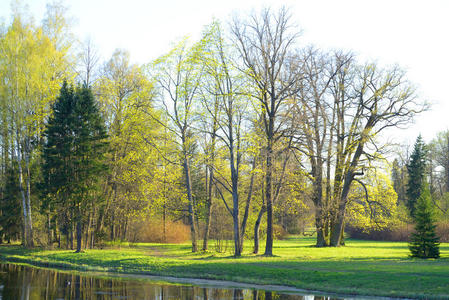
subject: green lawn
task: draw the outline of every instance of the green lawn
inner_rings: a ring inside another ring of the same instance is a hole
[[[212,252],[191,254],[189,244],[140,244],[100,250],[89,250],[84,253],[76,254],[72,251],[60,250],[26,250],[18,246],[0,246],[0,255],[4,261],[26,263],[35,265],[91,271],[103,271],[212,279],[228,280],[249,283],[286,285],[306,289],[347,294],[433,298],[449,299],[449,244],[441,244],[441,258],[437,260],[432,259],[428,260],[410,259],[407,244],[399,242],[378,242],[354,240],[348,240],[345,247],[337,248],[313,248],[314,239],[302,237],[276,241],[274,249],[275,257],[257,256],[250,254],[249,242],[244,257],[236,259],[227,254],[219,254]]]

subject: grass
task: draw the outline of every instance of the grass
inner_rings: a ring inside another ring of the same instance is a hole
[[[41,266],[89,271],[100,271],[225,280],[250,283],[291,286],[297,288],[344,294],[449,299],[449,244],[441,244],[441,258],[428,260],[412,259],[408,257],[409,251],[406,243],[398,242],[378,242],[354,240],[348,240],[345,247],[337,248],[316,248],[312,246],[314,242],[313,238],[292,238],[275,242],[274,249],[275,257],[267,257],[249,254],[249,244],[242,258],[233,258],[229,253],[219,254],[213,252],[191,253],[190,244],[153,244],[147,243],[97,250],[90,250],[78,254],[66,250],[24,249],[19,246],[0,246],[0,255],[3,260],[9,262],[24,263]]]

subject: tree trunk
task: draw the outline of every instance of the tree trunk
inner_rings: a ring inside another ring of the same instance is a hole
[[[446,161],[444,165],[445,175],[445,192],[449,192],[449,134],[446,134],[447,143],[446,148],[447,149],[446,156]]]
[[[271,139],[269,139],[268,144],[267,150],[266,165],[266,186],[265,195],[267,206],[267,231],[265,252],[264,255],[269,256],[273,256],[273,214],[272,191],[272,174],[273,170],[272,161],[272,151]]]
[[[23,233],[22,237],[23,241],[22,242],[25,247],[33,247],[33,240],[32,233],[31,224],[29,223],[31,219],[28,215],[29,211],[28,206],[27,208],[28,203],[25,189],[24,188],[23,170],[22,165],[22,156],[19,142],[17,139],[17,157],[18,161],[19,181],[19,189],[21,196],[22,200],[23,224]]]
[[[344,217],[340,215],[340,212],[338,212],[338,215],[333,223],[332,227],[331,228],[330,242],[330,246],[334,247],[338,247],[341,246],[341,238],[343,227],[343,223]]]
[[[110,237],[111,241],[114,241],[115,239],[115,215],[113,214],[112,213],[111,220]]]
[[[240,240],[241,242],[240,235],[240,230],[239,223],[240,223],[239,219],[238,204],[237,206],[237,210],[234,205],[234,208],[233,213],[234,233],[234,248],[235,246],[234,255],[236,257],[240,257],[241,255],[241,249]]]
[[[316,212],[317,215],[319,215],[319,217],[316,217],[315,220],[317,234],[316,247],[324,247],[328,246],[325,235],[325,223],[322,217],[321,212]]]
[[[27,214],[28,220],[29,240],[29,246],[32,247],[34,246],[33,236],[33,226],[31,212],[31,182],[30,184],[31,178],[29,162],[29,158],[26,154],[25,156],[26,175],[26,194]]]
[[[266,206],[264,205],[263,204],[259,212],[257,219],[255,223],[254,232],[254,248],[253,252],[254,254],[258,254],[259,250],[259,234],[260,224],[263,216],[266,211]]]
[[[123,226],[123,230],[121,238],[121,240],[126,241],[127,239],[128,226],[129,222],[129,218],[127,217],[126,216],[125,223]]]
[[[88,249],[89,247],[89,234],[91,225],[92,215],[90,211],[89,213],[84,235],[84,245],[85,249]]]
[[[70,231],[71,230],[67,229],[66,236],[66,249],[70,249]]]
[[[206,207],[205,226],[203,242],[203,251],[209,250],[208,249],[208,242],[210,231],[211,216],[212,210],[212,194],[213,180],[214,172],[212,167],[210,167],[209,170],[208,194],[206,202]]]
[[[166,237],[166,210],[165,195],[164,196],[163,213],[162,220],[163,218],[163,242],[165,243],[167,242]]]
[[[330,239],[330,246],[337,247],[341,246],[341,239],[343,232],[344,226],[344,222],[347,200],[351,184],[353,180],[354,176],[353,171],[349,171],[345,178],[341,196],[337,210],[335,214],[334,220],[332,225]]]
[[[58,248],[61,248],[61,233],[59,229],[58,231],[58,225],[57,218],[55,218],[55,222],[54,224],[55,228],[54,232],[55,236],[54,236],[58,243]]]
[[[198,251],[197,242],[197,238],[196,240],[197,233],[195,219],[195,211],[193,197],[192,192],[189,161],[188,159],[186,151],[184,154],[184,160],[183,164],[185,176],[186,184],[186,189],[188,200],[189,223],[190,223],[192,247],[192,252],[196,252]]]
[[[74,225],[72,220],[72,223],[70,227],[70,249],[73,250],[74,248],[74,231],[75,223]],[[72,214],[73,216],[73,213]],[[73,221],[73,218],[72,219]]]
[[[47,227],[48,243],[47,243],[50,247],[52,244],[52,237],[51,222],[50,213],[47,213]]]
[[[81,211],[80,207],[77,207],[76,216],[76,238],[77,242],[76,247],[76,251],[74,252],[78,253],[81,252],[82,248],[82,220]]]
[[[322,247],[327,246],[327,241],[326,241],[324,232],[325,220],[324,221],[325,216],[323,213],[323,191],[322,168],[322,160],[318,159],[314,160],[312,166],[312,173],[314,174],[313,191],[313,201],[315,205],[316,209],[315,214],[315,222],[317,234],[316,247]]]
[[[243,250],[243,242],[246,229],[247,221],[249,215],[249,211],[252,197],[253,189],[254,182],[255,172],[254,172],[256,164],[256,160],[254,158],[252,165],[252,171],[249,188],[247,196],[247,202],[246,200],[245,210],[242,222],[240,238],[241,238],[240,245],[241,249],[240,250],[241,254]]]

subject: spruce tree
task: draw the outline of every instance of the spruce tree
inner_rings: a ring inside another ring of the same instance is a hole
[[[412,217],[414,216],[415,207],[418,199],[422,190],[425,179],[426,160],[427,150],[421,135],[419,135],[415,143],[413,151],[410,158],[410,161],[407,165],[408,175],[407,192],[407,200],[406,204]]]
[[[51,208],[57,205],[64,208],[72,216],[71,223],[76,224],[76,236],[77,244],[76,251],[80,253],[81,249],[83,222],[83,216],[92,200],[90,191],[95,188],[98,180],[106,170],[106,165],[104,161],[104,154],[106,150],[106,129],[95,100],[90,89],[86,87],[79,87],[74,89],[64,82],[58,98],[53,106],[53,113],[49,119],[45,133],[46,140],[43,151],[43,173],[45,189],[47,197],[46,205]]]
[[[21,211],[21,207],[18,182],[17,180],[18,174],[17,168],[11,167],[13,166],[8,166],[5,172],[5,183],[1,194],[2,196],[0,200],[0,223],[1,229],[0,233],[3,238],[9,243],[13,239],[18,237],[20,233],[22,224]]]
[[[81,251],[83,221],[84,212],[90,202],[91,191],[96,188],[98,181],[105,172],[107,168],[104,155],[107,149],[106,136],[106,128],[97,105],[90,88],[86,87],[77,88],[73,113],[74,115],[74,124],[73,129],[74,137],[74,145],[72,157],[76,174],[76,181],[73,185],[74,189],[74,201],[76,229],[77,248],[77,252]]]
[[[434,215],[434,209],[429,189],[425,183],[420,196],[417,201],[414,213],[415,231],[411,237],[411,241],[409,244],[409,248],[411,252],[411,257],[426,258],[438,258],[440,254],[439,251],[439,239],[436,234],[436,227]]]

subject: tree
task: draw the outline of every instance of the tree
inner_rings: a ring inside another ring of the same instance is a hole
[[[359,65],[348,74],[354,78],[341,85],[336,84],[333,88],[335,100],[337,104],[337,131],[335,135],[337,139],[337,146],[333,196],[334,202],[334,208],[332,214],[332,227],[330,239],[330,246],[340,246],[343,233],[346,207],[352,183],[356,182],[362,184],[361,180],[355,177],[364,174],[364,168],[371,166],[374,161],[380,159],[388,144],[383,144],[376,140],[380,133],[391,127],[400,127],[409,123],[416,115],[427,108],[426,104],[417,102],[413,86],[405,78],[405,73],[397,66],[390,68],[381,68],[371,63]]]
[[[159,88],[161,97],[160,101],[163,112],[168,122],[162,125],[175,137],[180,162],[183,168],[184,183],[186,195],[188,200],[188,216],[190,225],[192,246],[192,252],[198,252],[198,246],[197,241],[198,231],[196,222],[197,214],[192,185],[191,166],[193,153],[195,148],[195,140],[194,136],[195,130],[194,126],[197,120],[195,111],[198,109],[197,98],[203,73],[199,61],[200,56],[202,53],[202,46],[200,42],[192,47],[188,47],[187,41],[183,41],[166,55],[156,60],[155,64],[157,87]]]
[[[138,65],[130,63],[130,54],[126,51],[117,49],[103,67],[102,75],[96,82],[96,90],[101,111],[106,121],[109,139],[109,150],[106,156],[110,171],[107,177],[104,193],[107,202],[98,208],[98,214],[97,231],[102,232],[105,221],[109,223],[111,240],[118,238],[125,239],[131,215],[143,215],[147,208],[150,200],[155,200],[153,196],[155,176],[154,171],[158,163],[153,145],[149,145],[146,141],[153,141],[161,127],[155,120],[148,118],[147,114],[152,113],[153,86],[144,74],[143,70]]]
[[[330,86],[344,67],[348,68],[353,59],[352,54],[342,54],[338,53],[331,55],[313,48],[307,48],[298,59],[302,67],[304,75],[299,83],[301,87],[297,95],[297,102],[293,104],[292,110],[296,113],[291,115],[292,126],[295,137],[295,147],[309,161],[305,162],[309,167],[308,177],[312,184],[312,198],[315,208],[315,224],[317,231],[317,239],[316,246],[321,247],[329,245],[329,228],[326,226],[330,212],[331,203],[331,165],[336,162],[333,158],[335,151],[335,134],[338,106],[330,96]]]
[[[22,237],[24,246],[33,246],[33,231],[31,177],[35,175],[31,167],[39,156],[35,154],[42,140],[42,134],[45,120],[50,112],[50,103],[55,99],[63,77],[69,77],[68,66],[68,50],[70,46],[70,41],[61,42],[59,33],[65,28],[63,9],[57,5],[49,6],[43,26],[35,26],[23,11],[21,7],[18,5],[13,7],[13,19],[11,24],[0,38],[0,90],[2,105],[2,123],[4,144],[8,149],[4,149],[5,156],[10,155],[7,159],[15,162],[18,170],[17,178],[21,199],[21,205],[24,230]]]
[[[375,167],[373,163],[382,158],[388,144],[382,143],[377,138],[386,128],[404,126],[418,113],[425,109],[426,105],[416,101],[413,87],[404,79],[405,73],[397,67],[383,69],[373,64],[360,65],[351,54],[334,53],[331,57],[327,57],[319,51],[308,51],[302,58],[303,79],[298,83],[300,87],[293,103],[296,114],[291,115],[295,140],[295,146],[309,161],[298,160],[302,167],[306,168],[313,185],[313,195],[316,208],[317,246],[341,246],[349,196],[354,182],[363,186],[362,176],[367,168]]]
[[[406,193],[407,183],[407,172],[406,165],[403,161],[396,158],[393,162],[392,166],[391,167],[391,181],[392,179],[394,189],[397,194],[398,198],[397,200],[398,204],[401,203],[405,204],[406,202],[407,197]]]
[[[77,71],[78,75],[79,81],[83,82],[86,86],[90,87],[95,81],[97,73],[96,70],[99,60],[99,56],[97,50],[93,44],[92,39],[87,39],[82,45],[83,48],[79,55],[80,59],[79,71]]]
[[[429,168],[429,174],[432,178],[434,182],[429,182],[431,192],[434,191],[441,195],[449,191],[449,131],[444,131],[438,133],[436,137],[429,143],[428,148],[429,156],[428,154]],[[432,165],[433,169],[431,167]]]
[[[250,102],[245,95],[245,83],[243,77],[239,73],[232,62],[232,57],[229,50],[229,46],[224,41],[220,27],[218,23],[213,23],[205,39],[208,44],[208,55],[205,55],[204,66],[206,77],[210,80],[205,85],[206,93],[213,101],[203,101],[207,116],[211,119],[212,127],[211,133],[212,151],[215,147],[215,137],[218,143],[223,144],[225,160],[229,162],[229,175],[225,175],[223,171],[216,172],[213,179],[218,192],[233,220],[234,242],[234,256],[241,256],[243,248],[243,242],[252,196],[254,180],[255,158],[253,157],[252,169],[249,173],[251,177],[245,204],[245,213],[241,219],[240,212],[242,193],[242,169],[245,157],[247,143],[245,141],[245,131],[248,132],[249,125],[248,118],[244,118],[249,114]],[[224,190],[231,194],[232,206],[228,204],[224,196]],[[211,153],[213,158],[215,153]]]
[[[411,155],[409,164],[407,166],[408,176],[407,191],[406,189],[407,196],[407,200],[406,204],[412,217],[414,216],[417,201],[423,188],[425,182],[426,162],[427,150],[422,138],[420,134],[416,140],[413,151]]]
[[[409,247],[411,253],[411,257],[424,258],[437,258],[440,256],[439,247],[439,239],[436,234],[436,227],[434,214],[434,210],[429,189],[426,183],[423,183],[423,187],[417,200],[414,211],[415,232],[411,236],[411,240]]]
[[[0,240],[4,238],[10,243],[11,239],[17,238],[21,230],[22,222],[21,223],[20,199],[18,183],[16,179],[17,177],[17,168],[13,168],[12,166],[8,166],[5,172],[5,182],[1,193],[2,197],[0,199],[0,224],[1,228],[0,235]]]
[[[291,18],[287,8],[281,8],[277,14],[268,9],[264,9],[259,16],[253,15],[245,22],[235,19],[232,25],[232,33],[243,63],[242,69],[249,78],[253,87],[253,92],[251,96],[258,100],[259,112],[263,123],[266,153],[265,176],[265,195],[267,218],[267,233],[265,255],[269,256],[273,255],[273,190],[275,189],[273,179],[273,160],[275,156],[274,150],[279,142],[284,136],[285,124],[281,117],[285,112],[287,100],[297,92],[297,83],[301,75],[294,63],[295,59],[292,51],[299,34],[291,24]]]
[[[76,226],[76,238],[77,242],[76,253],[81,251],[82,241],[83,215],[96,204],[91,202],[93,191],[101,175],[105,172],[104,155],[106,148],[105,140],[106,136],[104,124],[91,91],[88,87],[81,87],[74,89],[64,82],[57,100],[53,106],[53,112],[48,121],[45,133],[46,140],[43,151],[43,175],[46,194],[55,199],[54,205],[62,205],[70,211],[71,220]]]

